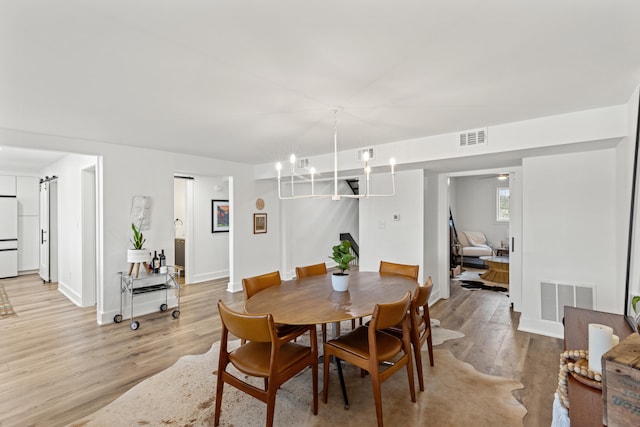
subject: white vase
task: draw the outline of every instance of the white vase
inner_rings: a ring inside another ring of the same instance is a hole
[[[127,254],[127,262],[132,263],[144,263],[149,261],[150,252],[145,249],[128,249]]]
[[[346,273],[333,273],[331,279],[332,277],[332,286],[334,291],[343,292],[348,290],[348,285],[349,275]]]

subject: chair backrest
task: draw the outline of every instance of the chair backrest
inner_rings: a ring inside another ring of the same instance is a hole
[[[419,265],[410,265],[394,263],[383,261],[380,262],[379,272],[384,273],[400,275],[406,276],[417,280],[418,278]]]
[[[417,288],[413,298],[412,303],[417,307],[419,307],[427,305],[433,287],[432,278],[430,275],[424,285]]]
[[[260,342],[271,342],[275,332],[271,333],[275,328],[271,314],[265,314],[255,315],[238,312],[232,310],[219,299],[218,308],[223,328],[223,335],[225,329],[237,337],[247,341]]]
[[[279,271],[275,271],[273,272],[248,278],[244,278],[242,281],[245,298],[246,300],[258,292],[269,287],[277,285],[281,283],[281,277]]]
[[[296,267],[296,278],[301,279],[307,277],[326,274],[327,272],[326,263],[321,263],[317,264],[300,267]]]
[[[386,329],[395,325],[402,323],[408,312],[411,300],[411,295],[408,291],[401,300],[395,302],[384,304],[376,304],[369,327],[376,330]]]
[[[430,321],[428,302],[431,293],[433,288],[432,278],[433,277],[429,276],[426,281],[424,286],[418,287],[414,293],[411,303],[411,311],[420,317],[420,307],[423,307],[423,311],[422,316],[425,321]]]

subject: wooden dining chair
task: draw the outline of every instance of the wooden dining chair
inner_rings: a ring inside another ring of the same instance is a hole
[[[273,426],[277,390],[288,380],[310,366],[312,378],[313,415],[317,415],[318,409],[318,351],[315,325],[309,325],[304,330],[279,337],[271,314],[257,315],[236,312],[228,308],[220,299],[218,305],[222,326],[222,333],[217,375],[214,425],[219,426],[224,385],[227,383],[267,404],[267,413],[266,426]],[[264,378],[264,390],[253,385],[226,371],[230,362],[239,371],[247,376]],[[228,340],[229,332],[237,337],[244,338],[247,342],[232,350],[228,351]],[[310,332],[310,347],[291,342],[295,338],[307,332]]]
[[[267,288],[278,285],[282,283],[279,271],[272,272],[252,277],[242,279],[243,290],[245,298],[245,301],[258,292]],[[283,336],[293,332],[299,329],[304,329],[306,326],[279,324],[279,323],[275,325],[279,335]]]
[[[379,273],[384,274],[389,274],[400,275],[404,276],[409,277],[417,281],[418,277],[419,265],[413,265],[401,264],[383,261],[380,260]],[[359,318],[361,326],[363,323],[363,318]]]
[[[336,357],[338,365],[343,360],[356,366],[370,374],[372,383],[378,426],[383,426],[381,384],[404,366],[407,372],[411,401],[415,403],[416,399],[415,393],[410,338],[410,330],[408,312],[410,305],[411,293],[407,292],[402,300],[387,304],[376,304],[369,327],[361,326],[350,332],[324,344],[324,365],[323,378],[324,382],[323,397],[323,402],[327,403],[329,384],[329,367],[331,356]],[[382,331],[401,322],[403,333],[401,339]],[[382,364],[387,369],[381,370]]]
[[[245,299],[246,300],[258,292],[269,287],[281,284],[281,277],[279,271],[272,272],[256,276],[242,279],[242,282]]]
[[[401,275],[413,278],[414,280],[418,280],[419,265],[413,265],[401,264],[383,261],[380,261],[379,271],[380,273]]]
[[[327,269],[325,263],[316,264],[299,267],[296,267],[296,278],[301,279],[308,277],[322,275],[327,274]],[[322,332],[322,343],[326,342],[327,338],[327,327],[325,323],[321,324]],[[355,320],[352,320],[352,330],[355,326]]]
[[[433,286],[432,279],[430,275],[424,285],[417,288],[411,300],[410,309],[410,335],[419,383],[419,387],[420,391],[424,391],[424,385],[423,368],[421,354],[421,349],[425,342],[427,342],[430,365],[434,367],[434,362],[431,325],[428,302]],[[402,325],[398,324],[384,330],[397,337],[402,337]]]
[[[327,274],[327,269],[325,263],[316,264],[299,267],[296,267],[296,277],[299,279],[312,276]]]

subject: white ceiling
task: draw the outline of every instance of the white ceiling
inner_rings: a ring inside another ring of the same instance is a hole
[[[199,0],[1,0],[0,9],[0,127],[175,151],[256,164],[285,159],[292,150],[303,156],[330,152],[333,140],[331,106],[344,106],[338,116],[340,149],[355,148],[562,113],[626,103],[640,80],[640,2],[628,0],[541,0],[525,2],[509,0],[323,1],[277,0],[229,1]]]

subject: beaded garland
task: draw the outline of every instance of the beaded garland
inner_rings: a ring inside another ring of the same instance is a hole
[[[582,376],[598,382],[602,382],[602,378],[601,374],[579,365],[575,363],[581,359],[588,360],[588,351],[584,350],[567,350],[560,354],[560,369],[558,377],[558,385],[557,392],[561,405],[565,408],[569,409],[569,403],[567,395],[567,378],[570,372],[574,372]]]

